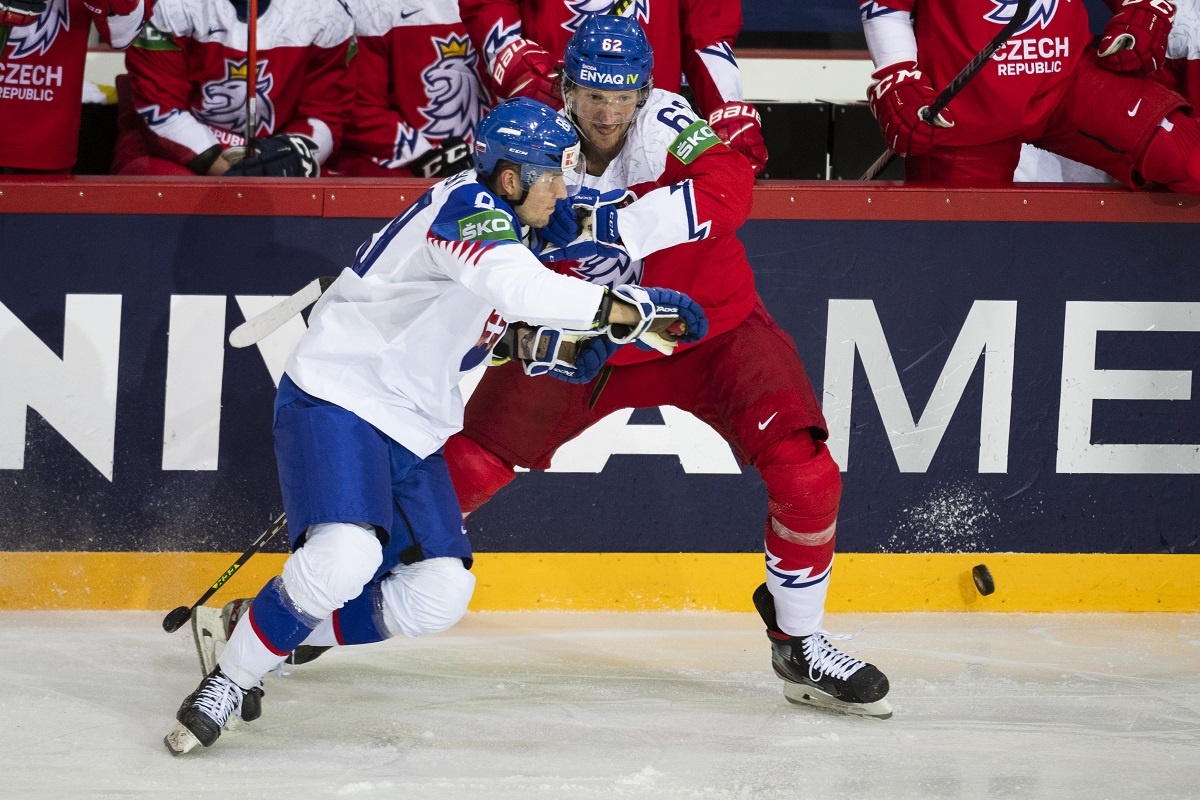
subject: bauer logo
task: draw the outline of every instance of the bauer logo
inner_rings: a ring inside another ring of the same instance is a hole
[[[518,240],[511,221],[503,212],[489,210],[472,215],[459,222],[459,232],[462,240]]]
[[[1039,23],[1043,29],[1049,26],[1056,12],[1058,0],[1032,0],[1029,13],[1026,21],[1014,35],[1019,35],[1033,28],[1035,24]],[[1006,24],[1013,19],[1019,0],[991,0],[995,7],[984,17],[989,21],[1002,25]]]

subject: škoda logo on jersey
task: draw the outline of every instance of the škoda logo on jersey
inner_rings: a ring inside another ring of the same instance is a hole
[[[1040,22],[1043,29],[1049,26],[1057,10],[1058,0],[1032,0],[1029,13],[1025,23],[1013,36],[1017,36],[1030,30],[1036,24]],[[984,16],[988,20],[1002,26],[1012,20],[1019,0],[990,0],[995,7]]]
[[[459,221],[459,233],[462,241],[473,240],[518,240],[509,216],[500,211],[488,210],[474,214]]]

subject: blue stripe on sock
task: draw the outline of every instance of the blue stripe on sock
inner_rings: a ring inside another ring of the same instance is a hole
[[[251,623],[265,645],[278,655],[285,655],[290,652],[305,639],[319,621],[304,612],[288,596],[281,577],[275,577],[256,595],[250,610]]]
[[[334,630],[339,642],[344,645],[373,643],[390,638],[383,620],[383,600],[381,586],[375,582],[365,587],[362,593],[334,613]]]

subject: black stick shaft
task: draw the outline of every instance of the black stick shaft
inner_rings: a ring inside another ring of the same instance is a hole
[[[921,118],[929,125],[977,74],[1004,44],[1027,20],[1032,0],[1019,0],[1013,16],[987,46],[982,49],[939,94],[931,105],[921,110]],[[885,151],[859,180],[866,181],[872,180],[888,166],[896,156],[890,149]]]
[[[192,606],[193,609],[206,601],[230,579],[243,565],[281,530],[286,526],[286,515],[281,513],[271,526],[262,533],[249,547],[212,585]]]

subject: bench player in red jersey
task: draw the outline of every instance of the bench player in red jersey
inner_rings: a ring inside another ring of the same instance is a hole
[[[1034,0],[1026,22],[957,96],[932,126],[917,116],[1013,15],[1017,0],[869,0],[859,3],[864,29],[876,69],[868,97],[889,148],[906,157],[907,179],[973,187],[1010,184],[1024,141],[1105,171],[1132,188],[1158,182],[1180,192],[1200,194],[1200,124],[1190,118],[1188,100],[1148,76],[1162,67],[1175,8],[1169,0],[1125,0],[1107,24],[1098,47],[1093,46],[1084,4],[1065,0]]]

